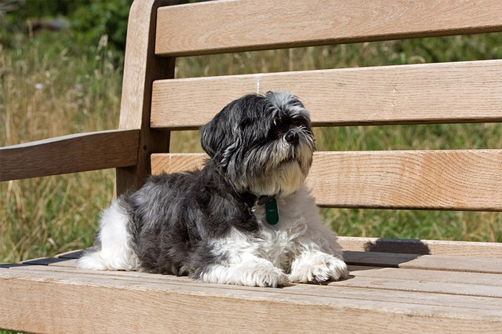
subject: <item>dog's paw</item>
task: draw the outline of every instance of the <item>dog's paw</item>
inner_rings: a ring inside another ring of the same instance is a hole
[[[210,283],[217,283],[264,287],[276,287],[289,285],[289,279],[282,269],[274,267],[272,263],[265,261],[256,262],[254,261],[250,261],[246,263],[234,264],[229,266],[219,265],[215,265],[202,273],[200,277],[202,281]]]
[[[342,260],[326,253],[318,252],[310,252],[303,254],[293,262],[291,273],[289,276],[290,282],[311,283],[321,283],[331,281],[335,281],[348,276],[348,269],[346,263]]]
[[[272,287],[287,286],[290,282],[287,274],[285,274],[281,269],[271,266],[273,267],[268,267],[264,267],[256,269],[251,275],[251,278],[248,282],[252,284],[245,284],[247,285],[265,287]]]

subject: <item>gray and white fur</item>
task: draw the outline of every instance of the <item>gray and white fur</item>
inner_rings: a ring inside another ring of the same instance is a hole
[[[317,283],[340,279],[348,274],[336,236],[329,228],[322,225],[314,200],[304,184],[311,165],[315,146],[309,114],[300,101],[288,92],[269,92],[265,95],[247,95],[230,103],[202,128],[201,145],[210,157],[201,170],[183,173],[165,174],[150,177],[144,186],[132,195],[122,196],[103,212],[98,235],[94,246],[79,259],[78,266],[84,269],[109,270],[138,270],[155,273],[185,275],[207,282],[271,287],[284,286],[294,282]],[[280,221],[274,226],[267,222],[264,201],[276,198]]]

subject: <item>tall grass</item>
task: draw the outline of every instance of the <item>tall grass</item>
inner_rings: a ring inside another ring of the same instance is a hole
[[[48,35],[33,39],[27,39],[21,48],[11,50],[0,47],[0,75],[2,79],[0,89],[0,120],[3,125],[0,129],[0,142],[2,146],[79,132],[115,128],[118,123],[122,69],[120,57],[103,46],[93,55],[80,56],[73,54],[67,43],[71,45],[70,41],[56,43]],[[113,170],[58,176],[0,183],[0,260],[9,262],[56,253],[91,244],[92,233],[99,211],[109,199],[113,184]]]
[[[101,43],[96,52],[76,53],[70,37],[63,32],[52,34],[45,33],[31,38],[25,37],[16,49],[6,49],[0,45],[0,122],[0,146],[9,145],[72,133],[116,128],[118,123],[122,70],[121,54],[108,48],[105,43]],[[0,262],[12,262],[30,258],[52,255],[72,249],[87,247],[91,244],[100,212],[110,200],[113,187],[113,170],[99,171],[0,183]],[[177,59],[176,77],[188,77],[396,64],[502,58],[501,33],[470,36],[370,43],[219,55]],[[339,209],[322,209],[325,220],[341,235],[487,241],[502,241],[502,217],[500,213],[441,212]],[[449,125],[388,126],[320,128],[315,131],[319,149],[344,150],[487,148],[502,148],[501,124],[463,124]],[[179,152],[200,151],[198,132],[194,131],[172,133],[172,151]]]

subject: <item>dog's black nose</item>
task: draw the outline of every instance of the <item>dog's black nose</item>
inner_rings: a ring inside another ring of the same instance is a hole
[[[286,141],[292,144],[294,144],[298,143],[299,139],[299,137],[298,133],[292,130],[291,130],[286,133],[285,138]]]

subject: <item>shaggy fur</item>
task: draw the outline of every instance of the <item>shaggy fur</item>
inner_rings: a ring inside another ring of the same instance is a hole
[[[121,197],[102,213],[100,230],[95,244],[79,261],[79,268],[105,270],[140,270],[154,273],[186,275],[208,282],[261,286],[282,286],[292,282],[321,282],[340,279],[348,274],[334,232],[322,225],[313,198],[303,184],[311,165],[315,146],[308,112],[297,98],[286,92],[270,92],[265,95],[248,95],[232,102],[202,128],[201,144],[210,157],[203,169],[192,172],[152,176],[144,186],[134,194]],[[267,222],[264,202],[271,198],[276,198],[280,221],[274,226]]]

